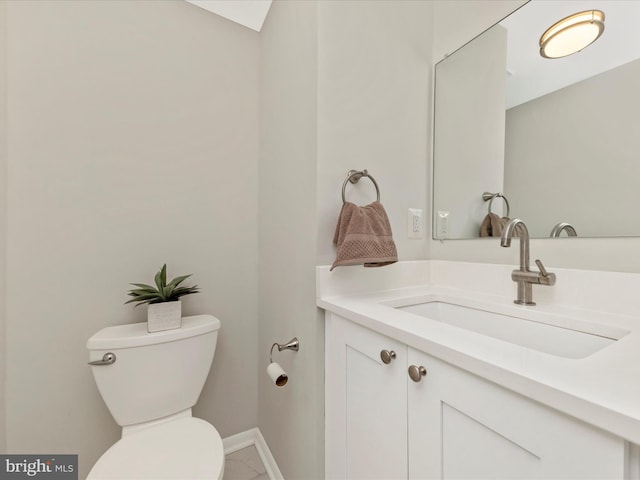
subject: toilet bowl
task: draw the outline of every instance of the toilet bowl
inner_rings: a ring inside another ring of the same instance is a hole
[[[224,450],[221,438],[213,426],[200,419],[192,417],[172,421],[125,436],[106,451],[94,466],[89,474],[88,478],[93,480],[102,479],[120,480],[129,479],[222,479],[224,463]]]
[[[91,480],[105,479],[184,479],[221,479],[224,471],[224,449],[221,437],[212,425],[201,419],[192,416],[191,408],[197,401],[213,361],[220,321],[209,314],[183,318],[181,329],[147,333],[146,324],[141,323],[108,327],[95,334],[87,342],[95,381],[102,396],[114,419],[122,428],[122,437],[104,453],[92,468],[87,478]]]

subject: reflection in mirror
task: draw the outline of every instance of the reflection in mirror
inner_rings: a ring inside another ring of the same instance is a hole
[[[437,64],[435,80],[433,237],[437,239],[476,238],[487,235],[485,225],[502,221],[507,215],[507,206],[496,193],[508,200],[510,217],[524,219],[532,238],[640,236],[640,30],[631,22],[640,17],[640,1],[531,0],[502,21]],[[539,51],[539,38],[547,28],[566,16],[588,9],[603,10],[605,30],[597,41],[575,54],[555,59],[542,58]]]

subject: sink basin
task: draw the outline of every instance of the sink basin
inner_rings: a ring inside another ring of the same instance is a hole
[[[606,336],[538,322],[510,315],[493,312],[442,301],[432,301],[418,304],[395,307],[401,310],[501,340],[557,356],[576,359],[586,357],[614,343],[627,332],[622,332],[620,337]]]

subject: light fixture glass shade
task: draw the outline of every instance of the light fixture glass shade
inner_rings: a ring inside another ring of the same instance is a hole
[[[540,46],[540,55],[546,58],[559,58],[567,56],[580,51],[592,43],[600,37],[604,30],[604,13],[599,10],[588,10],[571,15],[559,21],[546,30],[541,37],[539,42]]]

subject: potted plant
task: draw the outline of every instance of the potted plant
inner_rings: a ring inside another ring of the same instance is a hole
[[[155,286],[139,283],[132,283],[136,288],[129,291],[128,295],[133,297],[124,304],[136,302],[136,306],[143,304],[148,304],[147,317],[147,328],[149,333],[165,330],[180,328],[182,316],[181,303],[180,297],[199,292],[198,286],[179,286],[192,275],[179,276],[167,283],[166,270],[166,263],[154,277]]]

